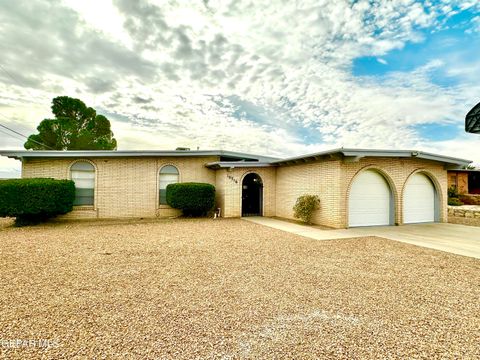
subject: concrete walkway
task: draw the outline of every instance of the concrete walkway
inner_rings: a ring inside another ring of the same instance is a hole
[[[439,250],[461,255],[473,257],[480,259],[480,227],[467,226],[454,224],[442,223],[415,224],[398,226],[365,227],[335,230],[323,230],[276,219],[264,217],[246,217],[245,220],[314,239],[319,240],[327,240],[358,237],[375,236],[403,242],[415,245]]]

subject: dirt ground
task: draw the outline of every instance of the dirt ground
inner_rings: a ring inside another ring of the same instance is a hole
[[[9,358],[44,358],[48,359],[95,358],[153,358],[168,359],[223,358],[343,358],[347,359],[384,358],[480,358],[480,260],[473,259],[378,238],[364,238],[323,241],[311,240],[237,219],[172,220],[108,222],[68,222],[21,228],[8,227],[4,221],[0,230],[0,355]]]

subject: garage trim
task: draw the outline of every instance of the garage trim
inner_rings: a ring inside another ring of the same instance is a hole
[[[402,225],[404,222],[404,201],[405,189],[409,179],[416,174],[423,174],[432,182],[434,190],[434,222],[441,222],[443,211],[444,197],[441,188],[440,184],[435,176],[427,170],[423,168],[419,168],[414,171],[408,175],[402,187],[402,210],[401,208]]]
[[[359,174],[365,171],[370,170],[376,171],[378,173],[385,179],[388,185],[390,192],[390,225],[398,225],[397,214],[398,195],[397,190],[395,184],[387,172],[376,165],[370,164],[358,170],[350,180],[348,186],[346,193],[345,202],[346,213],[345,215],[346,223],[346,227],[350,227],[349,226],[350,221],[349,216],[350,211],[349,206],[349,199],[352,185]]]

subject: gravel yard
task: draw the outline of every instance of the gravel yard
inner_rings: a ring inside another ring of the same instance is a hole
[[[473,259],[378,238],[365,238],[325,241],[311,240],[237,219],[174,220],[107,222],[69,222],[26,228],[3,227],[0,231],[0,353],[9,358],[165,358],[349,358],[456,358],[480,358],[480,260]],[[12,346],[11,340],[36,340],[37,344]],[[51,341],[49,347],[37,345],[40,339]]]

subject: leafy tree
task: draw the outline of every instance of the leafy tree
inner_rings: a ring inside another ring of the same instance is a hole
[[[56,118],[52,119],[44,119],[37,128],[38,134],[31,134],[24,145],[25,149],[42,150],[116,150],[117,146],[116,140],[113,136],[111,129],[110,121],[104,115],[97,115],[95,109],[86,106],[81,100],[65,96],[61,96],[53,99],[52,104],[52,112]]]

